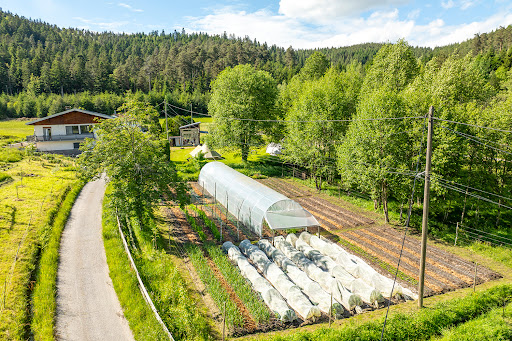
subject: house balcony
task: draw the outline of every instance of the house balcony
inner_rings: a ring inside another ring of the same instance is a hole
[[[86,139],[87,138],[94,138],[94,134],[92,133],[83,133],[85,134],[80,134],[60,135],[56,135],[52,134],[51,136],[41,136],[33,135],[27,136],[27,142],[33,142],[54,141],[82,141]]]

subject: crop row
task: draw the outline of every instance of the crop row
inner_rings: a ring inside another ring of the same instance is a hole
[[[243,325],[244,321],[242,314],[239,310],[235,303],[231,300],[229,295],[216,277],[205,256],[202,250],[198,245],[188,244],[186,247],[188,255],[194,266],[200,278],[205,285],[216,304],[221,310],[225,303],[225,317],[227,325],[234,327],[240,327]]]
[[[207,244],[205,247],[209,255],[219,269],[221,273],[250,312],[252,316],[258,323],[267,322],[270,318],[270,313],[267,307],[252,289],[247,280],[243,277],[238,269],[230,261],[218,246],[213,244]]]
[[[216,240],[220,240],[221,238],[220,233],[215,223],[209,219],[204,211],[199,209],[195,206],[193,205],[189,205],[190,208],[197,213],[199,217],[202,221],[205,226],[208,227],[211,232]]]
[[[206,234],[205,234],[201,225],[197,223],[196,219],[191,215],[189,214],[187,209],[184,209],[184,211],[186,218],[187,221],[190,225],[198,234],[200,238],[203,242],[206,240]]]

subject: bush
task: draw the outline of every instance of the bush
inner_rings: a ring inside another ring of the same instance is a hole
[[[21,161],[23,158],[23,154],[20,150],[13,148],[4,148],[0,149],[0,162],[7,162],[11,163]]]

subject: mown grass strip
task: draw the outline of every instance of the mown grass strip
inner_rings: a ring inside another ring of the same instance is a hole
[[[489,289],[483,292],[469,295],[463,298],[439,303],[430,308],[426,308],[413,313],[397,313],[388,318],[383,340],[403,341],[408,340],[426,340],[439,335],[448,327],[455,326],[474,319],[491,310],[501,306],[504,300],[512,294],[512,285],[501,285]],[[321,328],[314,331],[299,332],[292,335],[278,336],[266,339],[277,341],[292,340],[308,340],[367,341],[380,340],[383,322],[383,318],[359,324],[353,324],[337,329]]]
[[[224,304],[226,304],[226,325],[233,327],[239,327],[243,325],[244,321],[241,313],[234,302],[230,299],[229,295],[219,281],[218,281],[208,263],[200,247],[192,244],[186,245],[187,252],[199,276],[207,288],[213,299],[221,312],[223,311]]]
[[[243,277],[238,269],[230,261],[218,246],[213,244],[207,243],[205,247],[209,255],[217,266],[224,277],[250,312],[253,318],[259,323],[269,322],[270,317],[270,312],[265,304],[252,289],[247,280]]]
[[[49,211],[43,241],[41,247],[41,256],[38,268],[36,274],[36,282],[32,296],[32,318],[31,329],[35,340],[50,340],[54,339],[54,335],[56,306],[56,284],[59,256],[59,252],[61,236],[74,203],[84,185],[84,182],[78,182],[72,187],[67,188],[62,196],[63,200],[59,200],[57,206]]]

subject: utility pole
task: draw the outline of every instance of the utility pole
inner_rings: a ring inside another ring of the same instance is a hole
[[[418,307],[423,308],[424,282],[425,272],[426,250],[427,246],[428,224],[429,205],[430,189],[430,172],[431,168],[432,146],[433,124],[434,107],[430,105],[428,116],[427,152],[426,155],[425,180],[423,208],[422,231],[421,256],[420,261],[419,286],[418,290],[419,294]]]
[[[164,109],[165,115],[166,131],[167,140],[169,143],[169,139],[168,124],[167,107],[166,97],[164,100]]]
[[[192,102],[190,105],[190,110],[191,120],[191,124],[194,123],[193,120],[192,106]]]

